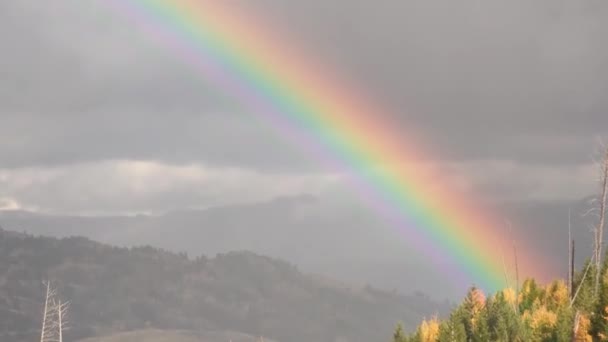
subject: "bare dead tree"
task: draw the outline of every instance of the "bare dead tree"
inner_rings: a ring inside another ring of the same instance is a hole
[[[46,290],[45,299],[42,322],[41,333],[41,342],[48,342],[55,341],[56,337],[57,322],[56,319],[56,291],[51,285],[51,281],[46,281]]]
[[[58,298],[56,290],[52,287],[50,281],[46,281],[46,291],[42,322],[41,335],[40,342],[63,342],[63,332],[66,328],[66,322],[65,318],[69,303],[63,302]]]
[[[572,238],[571,237],[571,211],[569,208],[568,215],[568,262],[567,266],[568,270],[567,284],[568,288],[568,293],[571,293],[572,283],[572,274],[570,266],[571,261],[572,257],[571,242]]]
[[[574,319],[572,335],[572,340],[573,342],[576,341],[576,336],[578,332],[579,328],[580,322],[581,315],[580,317],[580,313],[577,309]]]
[[[505,260],[504,254],[504,250],[502,250],[501,253],[502,262],[503,266],[503,271],[505,280],[506,288],[508,289],[512,289],[509,278],[508,269]],[[517,301],[514,301],[513,304],[513,310],[517,312],[518,310],[518,308]]]
[[[62,308],[62,304],[60,299],[57,304],[56,311],[57,318],[58,342],[63,342],[63,329],[65,322],[64,324],[63,316],[65,312]]]
[[[63,332],[66,328],[67,324],[67,322],[65,319],[66,314],[69,306],[69,302],[63,302],[59,299],[55,306],[57,321],[57,328],[56,328],[58,336],[58,342],[63,342]]]
[[[53,296],[51,292],[50,282],[48,280],[46,283],[46,288],[45,301],[44,305],[42,321],[41,334],[40,341],[42,342],[46,341],[45,340],[47,329],[47,323],[49,310],[49,304],[52,297]]]
[[[505,260],[504,251],[505,250],[501,248],[501,256],[503,269],[503,273],[505,281],[505,286],[508,288],[510,288],[510,284],[508,271],[507,266]]]
[[[574,266],[574,259],[575,245],[573,237],[572,239],[571,224],[571,209],[569,209],[568,214],[568,272],[568,294],[571,299],[574,293],[573,288]]]
[[[514,259],[515,273],[515,293],[517,299],[519,296],[519,271],[517,254],[517,250],[515,238],[512,238],[512,246]],[[506,222],[509,230],[509,232],[512,236],[512,226],[511,222],[507,220]],[[518,311],[517,308],[516,306],[516,311]]]
[[[515,242],[515,240],[514,239],[513,243],[514,261],[515,265],[516,289],[515,288],[516,294],[516,298],[519,298],[519,294],[520,290],[519,288],[520,284],[519,279],[519,270],[518,265],[517,250]]]
[[[575,269],[575,242],[573,238],[571,241],[570,252],[571,256],[569,268],[570,277],[569,292],[571,298],[574,294],[573,286]]]
[[[596,206],[598,219],[597,224],[594,230],[595,234],[595,242],[594,247],[596,270],[594,292],[597,295],[599,288],[602,255],[603,235],[605,224],[605,218],[608,193],[608,148],[606,148],[602,159],[600,162],[600,181],[601,187],[599,201]]]

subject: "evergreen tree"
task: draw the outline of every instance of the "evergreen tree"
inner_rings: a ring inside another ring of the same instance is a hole
[[[575,274],[573,285],[576,293],[576,297],[574,303],[574,307],[585,314],[590,314],[596,309],[594,291],[594,285],[593,276],[595,273],[595,265],[588,260],[587,260],[581,270]]]
[[[514,309],[514,302],[508,302],[506,294],[510,294],[510,289],[508,290],[498,292],[493,299],[488,301],[487,306],[488,313],[487,316],[487,323],[491,341],[506,342],[523,340],[523,329],[518,316]]]
[[[599,341],[608,341],[608,271],[607,273],[608,265],[608,251],[607,255],[604,259],[600,273],[601,279],[595,311],[592,317],[592,335]]]
[[[523,283],[520,291],[518,300],[519,302],[519,312],[523,313],[527,311],[533,311],[540,301],[541,297],[543,297],[543,293],[542,288],[539,287],[534,279],[526,279]]]
[[[561,309],[558,313],[556,327],[555,327],[553,340],[557,342],[572,342],[572,335],[574,320],[574,316],[572,310],[567,307]]]
[[[457,310],[451,314],[449,319],[440,326],[438,342],[467,342],[467,337],[464,322],[464,316],[461,310]]]
[[[403,330],[403,327],[401,323],[398,323],[396,327],[393,336],[393,342],[408,342],[409,340]]]
[[[468,341],[476,341],[476,333],[484,333],[486,328],[484,322],[482,322],[485,317],[482,316],[482,312],[485,307],[485,296],[481,290],[473,286],[468,292],[463,303],[462,308],[463,321]]]
[[[485,342],[490,341],[490,333],[488,325],[488,315],[487,306],[484,305],[483,309],[479,312],[474,322],[473,329],[473,335],[471,339],[472,342]]]

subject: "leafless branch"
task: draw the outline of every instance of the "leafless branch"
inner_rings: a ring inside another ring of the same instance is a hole
[[[503,272],[505,280],[505,284],[507,288],[510,288],[510,284],[507,267],[506,264],[504,255],[504,251],[501,247],[501,256],[503,268]]]

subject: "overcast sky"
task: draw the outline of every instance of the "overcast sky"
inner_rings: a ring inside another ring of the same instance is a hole
[[[319,165],[281,138],[222,90],[214,87],[103,4],[95,0],[0,0],[0,208],[76,214],[151,212],[261,200],[306,193],[334,198],[333,194],[345,190],[341,175]],[[305,47],[310,56],[336,68],[376,100],[394,109],[395,120],[405,129],[418,131],[437,153],[429,162],[450,172],[456,183],[480,198],[519,200],[577,198],[593,193],[596,172],[591,163],[601,137],[608,138],[608,2],[601,0],[577,1],[447,1],[258,0],[242,1],[255,17],[266,18],[286,36]]]

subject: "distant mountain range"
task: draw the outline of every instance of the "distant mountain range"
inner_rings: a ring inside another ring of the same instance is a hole
[[[209,258],[202,256],[192,259],[183,254],[178,254],[151,247],[122,248],[98,243],[82,237],[63,238],[40,237],[0,230],[0,340],[4,342],[34,341],[38,338],[44,292],[43,281],[48,278],[55,284],[62,299],[71,301],[68,319],[70,328],[65,339],[71,341],[92,337],[106,336],[86,341],[130,341],[217,342],[234,337],[234,341],[252,340],[263,335],[267,340],[298,342],[319,341],[387,341],[395,324],[400,321],[411,328],[423,317],[445,312],[449,309],[447,303],[439,304],[422,295],[405,296],[378,290],[370,287],[356,288],[331,279],[302,273],[293,264],[248,252],[232,252]]]
[[[268,202],[216,207],[207,209],[176,211],[157,216],[105,216],[87,217],[51,215],[21,211],[0,211],[0,226],[12,230],[59,237],[84,236],[94,240],[119,246],[130,246],[148,244],[176,252],[186,252],[193,257],[202,254],[211,255],[236,250],[245,250],[282,259],[298,265],[303,271],[330,275],[337,279],[362,286],[369,284],[388,290],[394,289],[402,293],[426,292],[439,299],[459,300],[466,290],[449,286],[442,275],[408,243],[408,237],[389,226],[363,207],[340,205],[308,196],[277,198]],[[587,221],[579,216],[588,206],[586,198],[579,201],[542,202],[531,201],[496,204],[496,211],[512,222],[514,229],[519,229],[543,252],[555,260],[566,260],[568,239],[568,210],[571,208],[573,233],[577,241],[577,258],[580,263],[587,255],[592,240]]]

